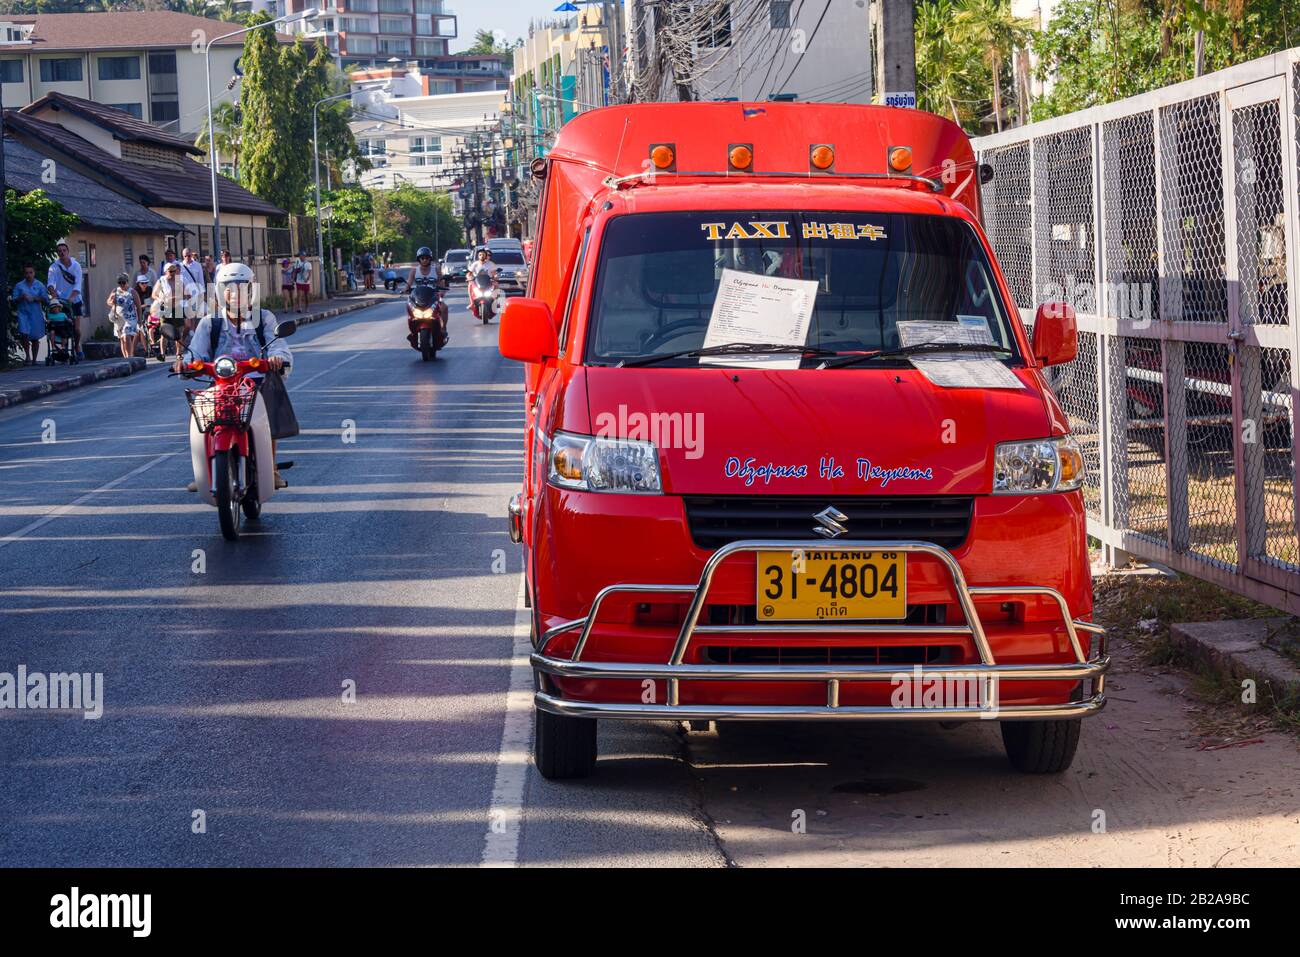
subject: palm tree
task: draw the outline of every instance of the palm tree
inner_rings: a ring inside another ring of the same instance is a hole
[[[232,178],[238,179],[239,161],[241,142],[242,116],[238,103],[226,101],[214,106],[213,119],[215,150],[217,157],[228,157],[232,167]],[[208,130],[206,124],[195,141],[197,146],[207,149],[207,140]],[[209,163],[213,162],[213,158],[210,154]]]
[[[1002,105],[1002,74],[1004,66],[1010,62],[1015,51],[1025,47],[1033,29],[1030,21],[1011,15],[1010,0],[961,0],[953,21],[960,37],[981,47],[991,73],[993,115],[997,131],[1001,131],[1003,126]]]
[[[954,122],[962,125],[963,117],[957,103],[965,90],[965,72],[957,61],[963,52],[952,40],[950,33],[954,14],[954,0],[924,0],[916,6],[915,27],[915,53],[917,69],[919,107],[931,112],[950,115]]]

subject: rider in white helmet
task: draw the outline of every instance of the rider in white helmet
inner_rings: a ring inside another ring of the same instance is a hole
[[[275,373],[287,374],[293,359],[286,340],[275,338],[276,316],[260,306],[259,284],[252,269],[244,263],[232,262],[220,266],[215,277],[217,307],[214,314],[200,320],[186,351],[175,363],[175,371],[181,371],[184,364],[195,360],[211,362],[218,356],[227,355],[238,360],[260,357],[265,346],[268,368]],[[294,433],[277,432],[277,424],[284,419],[280,403],[288,403],[287,395],[281,390],[262,389],[261,396],[271,425],[273,454],[278,439]],[[288,486],[277,470],[275,477],[277,489]],[[262,378],[261,374],[253,373],[249,377]]]

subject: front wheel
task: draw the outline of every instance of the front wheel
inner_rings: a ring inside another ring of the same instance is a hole
[[[214,489],[221,531],[224,538],[230,541],[238,540],[240,535],[241,513],[240,504],[236,496],[238,465],[238,455],[231,451],[220,451],[214,457],[212,466],[214,479]]]
[[[1013,767],[1024,773],[1037,774],[1061,773],[1071,766],[1079,740],[1082,718],[1062,720],[1001,722],[1001,728],[1005,751]]]
[[[536,708],[533,748],[534,761],[541,775],[548,780],[559,780],[583,778],[589,775],[595,766],[597,757],[597,720],[588,718],[579,718],[557,715]]]
[[[427,326],[420,328],[418,336],[419,349],[421,353],[423,361],[430,361],[436,354],[436,350],[433,346],[431,329]]]

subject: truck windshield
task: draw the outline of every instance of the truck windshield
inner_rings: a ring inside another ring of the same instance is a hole
[[[1018,349],[988,260],[972,227],[958,219],[934,215],[848,212],[699,211],[626,215],[610,221],[603,238],[586,351],[588,364],[609,364],[696,349],[703,345],[724,269],[788,280],[817,281],[805,346],[824,354],[884,351],[900,347],[898,323],[921,319],[988,328],[992,343],[1018,356]],[[699,359],[685,356],[660,363],[669,366],[694,365]]]

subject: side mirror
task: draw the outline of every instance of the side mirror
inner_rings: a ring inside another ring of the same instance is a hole
[[[1033,355],[1045,366],[1061,365],[1072,361],[1077,357],[1078,345],[1076,314],[1074,308],[1066,302],[1049,302],[1040,304],[1037,308],[1032,340]]]
[[[558,341],[549,306],[539,299],[518,297],[508,300],[501,317],[499,335],[499,350],[504,357],[528,363],[538,363],[558,355]]]
[[[172,323],[161,323],[159,327],[162,335],[166,340],[174,342],[179,339],[179,331]]]
[[[291,336],[296,332],[296,321],[292,319],[287,319],[278,323],[274,331],[275,338],[283,338]]]

